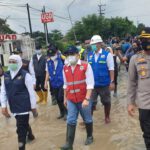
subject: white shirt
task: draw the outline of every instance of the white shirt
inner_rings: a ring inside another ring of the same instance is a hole
[[[33,84],[36,85],[35,70],[34,72],[33,62],[30,61],[29,63],[29,67],[28,67],[30,75],[32,76]]]
[[[85,74],[86,75],[86,79],[87,89],[94,89],[94,77],[92,69],[90,64],[89,63]],[[65,74],[63,69],[63,74],[64,84],[63,88],[66,89],[67,88],[67,84]],[[78,60],[77,64],[80,65],[81,65],[81,60]],[[71,65],[72,72],[74,69]],[[68,66],[70,65],[68,64],[67,64]]]
[[[25,84],[27,89],[29,93],[30,101],[31,105],[31,109],[37,108],[36,107],[36,98],[35,93],[33,87],[33,83],[31,75],[28,73],[27,73],[25,77]],[[1,94],[0,96],[2,98],[0,98],[1,100],[1,104],[2,108],[6,108],[7,106],[8,99],[7,98],[5,86],[4,82],[4,78],[2,78]],[[26,113],[15,113],[14,116],[17,115],[29,114],[29,112],[24,112]],[[14,74],[11,74],[11,78],[13,79],[14,78]]]
[[[107,64],[109,70],[114,70],[114,62],[113,55],[110,53],[109,53],[106,60]],[[100,49],[98,53],[95,53],[95,62],[97,62],[99,56],[102,52],[102,49]]]

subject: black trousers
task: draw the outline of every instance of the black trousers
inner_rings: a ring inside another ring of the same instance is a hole
[[[36,87],[35,91],[42,91],[40,90],[44,91],[48,91],[44,88],[45,80],[45,75],[41,76],[36,76]]]
[[[29,114],[25,115],[17,115],[15,116],[16,120],[16,122],[17,130],[16,130],[18,137],[19,150],[25,150],[26,139],[28,130],[29,130]]]
[[[140,125],[143,132],[143,136],[147,150],[150,150],[150,110],[143,109],[139,109],[139,115]]]
[[[55,97],[57,101],[57,103],[63,103],[64,99],[64,92],[63,87],[57,88],[53,88],[52,86],[52,92]]]

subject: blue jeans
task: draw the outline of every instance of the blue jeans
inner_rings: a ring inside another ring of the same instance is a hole
[[[67,108],[68,112],[67,119],[67,124],[72,125],[76,125],[77,123],[77,122],[79,111],[85,123],[91,123],[93,122],[91,112],[92,103],[90,100],[89,104],[90,105],[84,108],[82,108],[82,102],[78,103],[73,103],[72,101],[68,100],[67,103]]]

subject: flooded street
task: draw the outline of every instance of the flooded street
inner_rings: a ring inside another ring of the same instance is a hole
[[[127,74],[123,69],[119,74],[118,98],[113,98],[112,96],[111,124],[107,125],[104,124],[104,116],[102,104],[98,103],[97,109],[94,113],[94,143],[90,146],[84,146],[84,142],[86,138],[86,134],[85,130],[82,126],[78,125],[75,140],[74,146],[74,150],[145,150],[144,144],[141,131],[139,125],[138,117],[138,113],[136,111],[136,115],[134,118],[130,118],[127,113],[126,106],[126,96],[127,78]],[[57,120],[58,111],[57,106],[51,106],[50,100],[47,106],[40,105],[38,106],[39,116],[37,119],[33,119],[31,114],[30,121],[34,133],[37,139],[34,142],[27,144],[27,150],[59,150],[61,146],[65,143],[66,123],[62,120]],[[15,120],[13,117],[10,119],[5,119],[0,113],[0,150],[17,150],[17,137],[15,131],[16,129],[15,124]],[[79,123],[81,120],[79,118]]]

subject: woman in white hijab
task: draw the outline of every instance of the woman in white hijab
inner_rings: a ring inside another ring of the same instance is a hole
[[[4,73],[4,77],[2,81],[1,92],[1,96],[2,114],[6,117],[10,117],[10,116],[7,109],[7,102],[8,102],[10,109],[11,113],[12,112],[16,119],[17,132],[18,136],[19,150],[25,150],[26,138],[27,136],[28,140],[33,140],[34,138],[31,128],[29,124],[29,112],[32,111],[35,118],[36,116],[37,118],[36,103],[36,99],[32,83],[32,79],[31,75],[24,70],[22,68],[22,61],[20,56],[18,55],[11,55],[9,58],[8,71]]]

